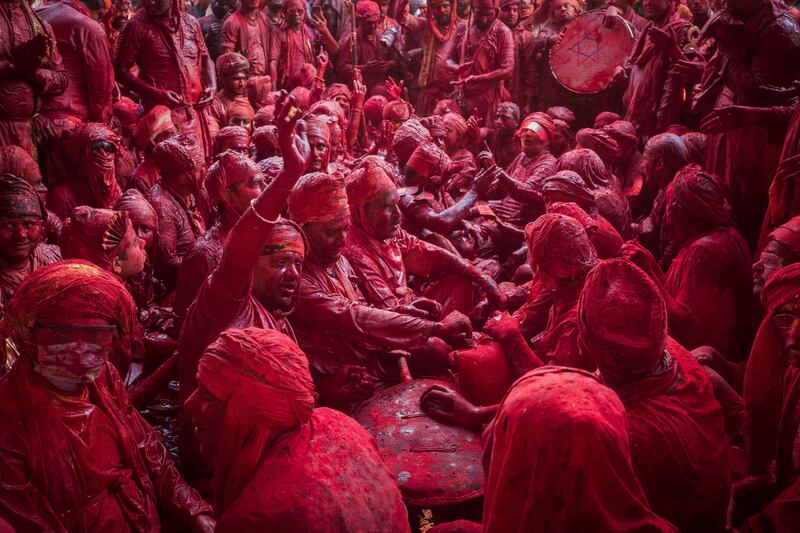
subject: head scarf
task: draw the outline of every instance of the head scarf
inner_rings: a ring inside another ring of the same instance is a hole
[[[102,268],[110,271],[114,260],[128,248],[136,242],[137,238],[131,221],[127,212],[114,211],[109,209],[97,209],[86,206],[78,206],[73,211],[70,217],[65,221],[64,226],[59,242],[63,259],[83,259],[89,261]]]
[[[606,165],[609,166],[619,160],[621,155],[621,150],[616,140],[607,133],[602,130],[597,129],[583,128],[577,132],[576,139],[580,147],[590,149],[597,153]]]
[[[616,394],[586,372],[575,369],[547,366],[528,373],[513,385],[502,402],[497,415],[484,434],[486,442],[484,456],[486,483],[483,517],[483,530],[489,533],[517,531],[638,531],[671,532],[677,530],[651,512],[632,465],[625,409]]]
[[[24,278],[6,307],[6,311],[2,327],[2,337],[12,341],[21,353],[32,358],[34,354],[25,352],[33,342],[33,327],[38,324],[60,324],[65,319],[104,319],[118,327],[119,343],[112,362],[122,376],[126,376],[132,356],[144,354],[141,338],[141,331],[134,302],[128,290],[117,276],[86,261],[78,260],[70,260],[58,262],[39,268]]]
[[[217,58],[216,63],[217,74],[221,77],[228,76],[241,72],[247,72],[250,68],[249,61],[241,54],[234,52],[229,52],[221,55]]]
[[[228,107],[226,113],[226,121],[229,123],[232,117],[244,117],[251,121],[254,119],[255,112],[248,101],[240,98],[233,101]]]
[[[666,214],[669,225],[671,219],[694,232],[724,225],[730,222],[731,207],[727,201],[722,187],[714,176],[705,172],[698,165],[688,165],[679,171],[669,185],[666,192]]]
[[[28,182],[18,177],[11,174],[5,174],[0,177],[0,218],[30,217],[45,220],[46,218],[46,212],[37,193]]]
[[[220,514],[236,499],[257,467],[264,451],[281,432],[299,427],[310,419],[314,406],[314,387],[306,356],[292,340],[283,334],[271,329],[248,328],[241,330],[232,329],[224,332],[206,350],[199,362],[197,374],[198,383],[215,399],[225,404],[225,412],[222,424],[222,436],[214,466],[216,509]]]
[[[323,98],[327,100],[332,100],[338,96],[344,96],[348,101],[352,98],[352,93],[349,88],[345,85],[341,83],[334,83],[327,87],[323,93]]]
[[[623,158],[637,148],[639,141],[633,124],[627,121],[622,120],[618,120],[602,127],[602,130],[615,140],[619,146],[621,154]]]
[[[575,149],[561,155],[557,163],[557,171],[570,170],[575,172],[583,178],[589,188],[593,190],[602,187],[608,187],[611,175],[599,155],[592,150],[588,149]]]
[[[191,132],[184,133],[161,142],[154,148],[152,156],[153,160],[161,172],[162,177],[169,178],[188,172],[194,173],[204,165],[203,156],[197,145],[196,136]]]
[[[279,222],[269,230],[268,239],[262,251],[262,255],[268,255],[274,253],[287,251],[297,253],[301,258],[305,258],[305,253],[308,248],[303,231],[298,224],[292,221],[281,218]]]
[[[220,154],[230,148],[234,142],[243,141],[248,147],[250,144],[250,134],[247,130],[239,126],[226,126],[219,130],[213,141],[213,151],[215,156]]]
[[[383,119],[392,122],[398,122],[407,120],[411,118],[412,112],[410,104],[402,100],[395,100],[387,103],[383,110]]]
[[[265,159],[257,163],[265,176],[267,183],[271,183],[283,169],[283,159],[277,156],[273,156]]]
[[[311,94],[310,90],[304,87],[298,86],[291,90],[290,96],[294,97],[296,103],[298,108],[302,110],[308,110],[311,103]]]
[[[204,187],[208,193],[211,204],[217,206],[224,206],[227,202],[224,193],[226,189],[239,183],[245,182],[261,173],[257,165],[245,155],[230,149],[221,154],[208,170],[204,182]]]
[[[552,118],[547,114],[539,112],[534,112],[524,118],[518,131],[518,135],[522,135],[525,130],[533,131],[541,141],[546,142],[552,141],[555,128]]]
[[[93,203],[96,207],[109,208],[116,202],[121,195],[121,191],[116,176],[115,157],[106,162],[107,167],[97,169],[92,163],[93,144],[97,142],[107,142],[114,146],[115,150],[119,151],[121,144],[121,138],[104,124],[96,123],[87,123],[74,133],[74,141],[77,149],[75,153],[79,157],[78,164],[84,173],[83,179],[85,179],[91,194]]]
[[[569,282],[583,279],[588,272],[597,262],[597,253],[590,241],[583,226],[577,221],[569,217],[553,213],[548,213],[540,217],[525,228],[529,235],[528,241],[529,255],[534,264],[549,277],[562,282]]]
[[[701,132],[689,132],[682,135],[681,138],[686,148],[688,154],[689,162],[694,164],[703,165],[705,162],[705,155],[707,142],[707,138],[705,134]]]
[[[466,121],[461,114],[457,113],[448,113],[443,116],[443,121],[446,126],[451,126],[457,131],[460,136],[462,136],[467,132],[468,126]]]
[[[593,126],[596,130],[604,127],[616,121],[620,121],[622,117],[618,114],[613,112],[607,111],[603,111],[596,116],[594,122]]]
[[[278,131],[277,126],[271,125],[258,127],[255,131],[252,138],[252,143],[255,148],[257,155],[274,154],[279,151],[278,138]]]
[[[268,125],[272,123],[274,119],[275,108],[274,105],[267,105],[258,110],[254,117],[253,125],[256,129],[262,126]]]
[[[270,96],[272,89],[272,81],[270,76],[267,75],[263,76],[254,76],[247,79],[245,91],[252,107],[259,110],[263,107],[269,104]]]
[[[319,117],[315,116],[306,121],[306,132],[308,137],[321,137],[328,144],[330,144],[330,129],[326,121]]]
[[[130,136],[136,128],[138,118],[139,106],[129,98],[123,96],[116,102],[112,105],[112,113],[120,122],[123,128],[123,131],[126,136]]]
[[[178,131],[172,120],[170,109],[162,105],[157,105],[152,108],[140,118],[134,133],[134,139],[137,147],[142,150],[149,148],[154,140],[165,131]]]
[[[379,5],[371,0],[360,0],[356,6],[356,16],[359,20],[369,22],[380,22],[381,17]]]
[[[379,124],[383,119],[384,109],[388,103],[386,97],[379,95],[372,96],[365,102],[363,110],[366,121],[371,124]]]
[[[27,151],[15,145],[5,145],[0,147],[0,175],[10,174],[22,179],[32,185],[42,181],[42,176],[38,165]]]
[[[558,201],[574,202],[586,210],[590,210],[596,208],[594,197],[587,187],[582,178],[576,173],[572,171],[560,171],[555,174],[545,179],[542,183],[541,190],[545,196],[549,193],[559,193],[563,198]]]
[[[392,144],[392,148],[398,159],[398,163],[402,165],[406,164],[415,150],[422,144],[432,140],[430,132],[417,120],[411,119],[402,124],[395,132]]]
[[[418,146],[411,155],[407,163],[407,166],[425,178],[430,178],[434,176],[442,176],[448,171],[451,161],[443,149],[433,142],[429,141]]]
[[[346,219],[350,214],[344,181],[338,176],[319,172],[304,175],[298,182],[290,194],[288,201],[288,208],[289,218],[301,226],[311,222],[330,222]]]
[[[574,113],[569,108],[560,106],[555,106],[547,109],[546,114],[555,120],[556,119],[562,120],[567,123],[572,127],[576,121],[576,117]]]
[[[578,330],[582,345],[601,370],[615,376],[628,380],[644,376],[660,362],[664,353],[667,337],[667,311],[665,302],[659,289],[646,273],[626,259],[609,259],[600,262],[587,276],[578,304]]]
[[[365,227],[369,224],[366,212],[366,205],[374,200],[381,199],[397,190],[396,186],[387,174],[380,166],[370,163],[364,167],[354,172],[346,187],[351,214],[354,221]]]

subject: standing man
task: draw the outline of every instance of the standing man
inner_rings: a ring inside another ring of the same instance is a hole
[[[222,42],[222,26],[229,16],[236,8],[236,0],[213,0],[211,4],[211,13],[198,19],[206,46],[210,56],[214,62],[223,53]]]
[[[239,9],[230,16],[223,25],[222,46],[225,53],[238,52],[249,60],[249,76],[262,76],[266,74],[270,74],[269,69],[270,48],[272,36],[272,27],[265,15],[259,8],[259,0],[242,0]]]
[[[472,14],[469,20],[462,23],[456,28],[446,66],[449,71],[457,74],[458,78],[453,84],[457,92],[457,99],[463,108],[469,112],[477,109],[477,116],[491,121],[497,105],[500,101],[508,100],[502,96],[505,91],[504,82],[512,77],[514,70],[514,40],[510,29],[497,18],[499,12],[497,0],[472,0],[471,6]]]
[[[520,0],[500,0],[500,6],[499,19],[512,31],[515,53],[515,65],[512,76],[506,83],[511,96],[511,100],[526,112],[530,106],[535,87],[531,85],[535,83],[536,69],[536,64],[533,60],[534,46],[533,32],[520,24]]]
[[[280,27],[273,32],[273,41],[271,46],[270,71],[275,88],[290,90],[293,88],[292,82],[305,63],[315,64],[316,52],[316,34],[306,23],[306,6],[304,0],[288,0],[285,5],[284,20]]]
[[[376,86],[384,83],[393,72],[397,63],[389,56],[389,49],[380,43],[381,35],[378,31],[382,18],[380,7],[371,0],[360,0],[356,7],[356,16],[358,23],[358,28],[356,34],[356,44],[358,52],[358,65],[354,65],[351,50],[353,34],[346,35],[342,40],[341,49],[337,59],[336,69],[340,79],[355,79],[355,69],[361,70],[363,77],[363,82],[369,92]]]

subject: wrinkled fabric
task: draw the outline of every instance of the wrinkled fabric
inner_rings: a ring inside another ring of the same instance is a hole
[[[576,141],[580,147],[590,149],[597,153],[606,165],[609,166],[620,158],[621,148],[615,139],[603,130],[584,128],[578,131],[576,135]]]
[[[239,144],[244,143],[244,145],[249,147],[250,143],[250,133],[245,129],[238,126],[227,126],[220,129],[214,139],[213,146],[213,152],[215,156],[218,156],[224,152],[234,143]]]
[[[590,214],[578,205],[571,202],[557,202],[547,206],[547,213],[558,213],[573,218],[583,225],[589,239],[596,251],[599,259],[606,259],[619,256],[623,241],[616,229],[606,220],[598,214]]]
[[[154,140],[163,133],[170,130],[177,131],[172,119],[170,110],[166,106],[160,105],[154,106],[140,118],[134,133],[134,139],[138,148],[142,150],[150,149]]]
[[[512,161],[508,168],[508,173],[511,177],[519,182],[530,185],[534,190],[539,189],[544,179],[556,172],[556,158],[546,150],[532,159],[523,152]],[[496,214],[504,221],[523,228],[527,223],[532,221],[544,211],[544,206],[530,201],[524,201],[510,196],[501,201],[493,201],[491,205]]]
[[[395,131],[392,143],[392,148],[398,160],[398,165],[405,165],[416,149],[424,143],[432,141],[431,133],[417,120],[412,119],[405,122]]]
[[[231,14],[225,21],[222,28],[222,49],[226,52],[218,60],[233,52],[237,52],[246,56],[250,75],[261,76],[269,73],[269,63],[271,55],[272,37],[272,26],[263,12],[257,9],[252,13],[245,15],[240,9]],[[222,76],[226,73],[217,73]]]
[[[0,175],[11,174],[31,184],[42,182],[42,176],[38,164],[33,159],[30,154],[18,146],[8,145],[10,146],[0,146]]]
[[[84,259],[106,270],[111,271],[114,259],[118,257],[128,248],[138,241],[128,213],[104,209],[96,209],[86,206],[78,206],[65,222],[60,241],[62,256],[66,259]]]
[[[210,203],[215,206],[222,206],[232,210],[225,197],[225,190],[231,187],[260,175],[260,170],[252,160],[240,153],[229,150],[222,153],[214,164],[209,168],[204,181],[204,186],[208,194]]]
[[[305,175],[296,184],[288,200],[288,206],[289,218],[301,225],[311,222],[325,222],[344,219],[350,214],[344,181],[338,176],[318,172]]]
[[[545,214],[532,223],[526,230],[529,235],[528,242],[529,257],[534,264],[548,276],[560,281],[574,281],[583,278],[586,274],[597,262],[597,255],[582,225],[572,218],[558,214]]]

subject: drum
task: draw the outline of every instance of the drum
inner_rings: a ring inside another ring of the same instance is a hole
[[[600,92],[608,87],[617,67],[621,66],[631,53],[635,41],[633,28],[622,17],[617,17],[617,23],[610,28],[603,26],[605,10],[593,10],[580,15],[567,24],[561,39],[552,49],[550,55],[550,65],[553,76],[563,87],[572,92],[582,94],[592,94]]]

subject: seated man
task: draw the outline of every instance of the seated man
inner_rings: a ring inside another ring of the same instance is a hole
[[[769,233],[757,262],[753,264],[754,284],[754,295],[759,296],[766,282],[773,273],[780,268],[800,261],[800,216],[796,216]]]
[[[617,393],[626,409],[633,466],[653,511],[677,525],[681,531],[724,531],[730,492],[730,470],[727,441],[722,412],[705,373],[691,354],[667,335],[667,306],[658,287],[644,272],[625,259],[610,259],[602,262],[588,274],[578,305],[578,344],[585,355],[594,359],[604,382]]]
[[[117,277],[84,261],[68,261],[41,268],[26,278],[8,305],[4,325],[4,343],[11,340],[21,356],[0,386],[0,469],[0,517],[18,531],[160,531],[162,521],[209,533],[215,528],[210,509],[195,490],[185,483],[158,435],[131,405],[122,383],[110,360],[128,357],[137,341],[136,309],[129,294]]]
[[[218,532],[266,531],[303,532],[310,531],[362,531],[409,532],[408,519],[399,489],[380,456],[372,437],[352,419],[334,410],[314,407],[314,388],[306,356],[289,337],[273,330],[250,328],[227,330],[206,350],[199,363],[197,378],[199,385],[186,404],[192,412],[204,456],[214,464],[214,492],[219,520]]]
[[[447,300],[438,302],[447,310],[456,309],[466,314],[477,304],[474,283],[482,288],[495,306],[502,307],[503,297],[492,278],[482,273],[461,258],[439,247],[421,240],[400,229],[397,187],[378,165],[368,165],[351,176],[347,188],[352,224],[348,233],[344,254],[349,261],[358,279],[358,286],[368,303],[383,309],[396,310],[401,306],[415,305],[416,296],[407,283],[407,273],[425,277],[438,274],[446,274],[445,278],[434,283],[442,287],[430,287],[435,293],[448,295]]]
[[[214,138],[212,146],[213,157],[215,160],[223,153],[228,150],[240,153],[245,156],[249,156],[251,140],[250,133],[245,129],[239,126],[226,126],[220,130]]]
[[[21,281],[28,275],[37,269],[61,259],[60,249],[56,246],[43,243],[45,236],[45,211],[37,193],[26,181],[12,175],[2,175],[0,179],[0,319],[4,313],[4,307],[12,297]]]
[[[170,109],[165,106],[156,105],[140,118],[134,133],[134,143],[142,159],[141,163],[136,168],[128,183],[128,188],[134,188],[146,195],[160,180],[161,176],[160,171],[152,156],[154,148],[161,142],[177,135],[177,129],[172,121]]]
[[[309,242],[309,253],[304,266],[298,306],[292,316],[292,323],[298,332],[298,338],[309,358],[322,401],[346,409],[371,396],[374,390],[369,384],[377,380],[389,383],[397,379],[396,365],[386,365],[392,360],[380,358],[394,350],[413,351],[422,350],[436,337],[452,344],[463,344],[465,338],[471,335],[471,324],[461,313],[452,313],[440,322],[372,307],[366,304],[361,293],[352,281],[355,275],[349,261],[342,255],[351,221],[344,181],[334,175],[314,173],[305,175],[290,194],[288,205],[290,218],[301,226]],[[358,381],[358,387],[346,386],[354,380]]]

